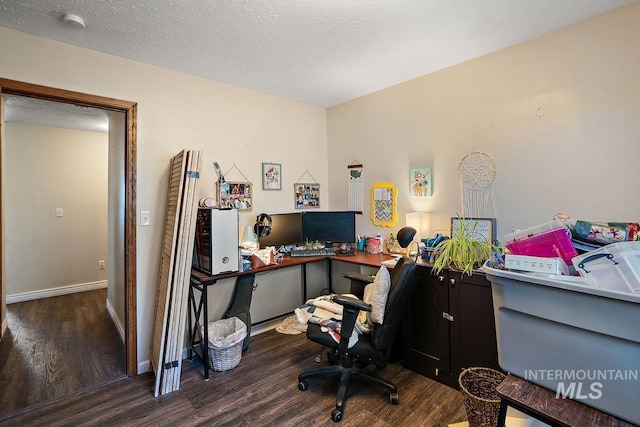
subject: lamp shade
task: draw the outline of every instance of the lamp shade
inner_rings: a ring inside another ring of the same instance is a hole
[[[406,214],[406,226],[412,227],[416,229],[417,233],[416,239],[419,241],[430,236],[430,220],[429,213],[425,212],[411,212]]]
[[[397,239],[398,243],[402,248],[406,248],[413,240],[414,236],[415,236],[417,231],[414,227],[406,226],[399,230],[397,234]]]

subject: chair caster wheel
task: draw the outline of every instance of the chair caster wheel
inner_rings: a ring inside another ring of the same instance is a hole
[[[304,391],[308,389],[308,385],[307,381],[303,380],[300,380],[298,386],[298,387],[300,391]]]
[[[334,422],[340,422],[342,419],[342,415],[343,417],[342,411],[336,408],[332,410],[331,417]]]
[[[390,403],[393,404],[398,405],[399,403],[399,396],[397,392],[395,393],[390,393],[389,398]]]

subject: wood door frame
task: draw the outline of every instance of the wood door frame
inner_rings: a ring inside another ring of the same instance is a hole
[[[0,94],[4,93],[21,96],[97,108],[125,113],[126,126],[125,139],[125,169],[125,219],[124,242],[125,322],[125,371],[127,375],[137,375],[137,295],[136,242],[136,180],[137,152],[136,148],[137,138],[137,103],[99,96],[6,79],[0,78]],[[0,297],[4,292],[4,284],[0,284]]]

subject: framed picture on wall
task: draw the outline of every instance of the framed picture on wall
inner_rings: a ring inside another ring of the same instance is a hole
[[[226,182],[221,184],[217,184],[219,206],[222,207],[236,208],[240,211],[252,211],[252,184],[248,182]]]
[[[294,185],[295,209],[320,208],[320,184],[316,183],[295,183]]]
[[[416,168],[410,170],[410,193],[411,197],[432,197],[432,173],[431,168]]]
[[[451,236],[454,237],[461,231],[469,235],[473,240],[483,242],[496,243],[496,218],[471,218],[451,217]]]
[[[281,164],[273,163],[262,163],[262,184],[263,190],[282,190],[281,175]]]

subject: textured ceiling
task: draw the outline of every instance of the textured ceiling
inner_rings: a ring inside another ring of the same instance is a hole
[[[108,132],[108,112],[104,110],[68,104],[12,95],[2,94],[2,97],[5,103],[5,120],[9,122],[38,124],[38,125],[98,132]]]
[[[0,25],[62,42],[320,106],[329,107],[425,74],[498,50],[631,2],[627,0],[223,0],[213,1],[178,0],[96,0],[0,0]],[[79,15],[85,20],[86,28],[78,29],[65,25],[61,18],[64,12]]]
[[[96,0],[0,0],[0,25],[9,28],[78,46],[170,69],[323,107],[329,107],[518,43],[632,2],[632,0],[228,0],[206,1],[184,0]],[[63,13],[71,13],[84,18],[86,27],[81,29],[65,24],[62,19]]]

